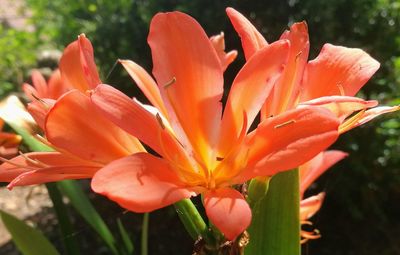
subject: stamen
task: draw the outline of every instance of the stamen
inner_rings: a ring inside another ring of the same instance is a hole
[[[157,113],[156,116],[156,118],[159,124],[163,130],[165,130],[165,126],[161,117],[159,113]]]
[[[273,127],[276,129],[284,127],[290,124],[296,123],[296,121],[294,120],[291,120],[287,121],[281,124],[279,124]]]
[[[120,61],[120,59],[117,59],[111,68],[107,75],[105,80],[107,81],[109,78],[111,74],[114,70],[116,66]]]
[[[338,83],[337,86],[340,92],[341,97],[342,96],[345,96],[345,92],[343,87],[342,84]]]
[[[0,156],[0,161],[4,163],[7,163],[18,168],[22,168],[35,170],[37,168],[31,167],[33,166],[28,166],[16,163],[8,159],[1,157]]]
[[[297,62],[299,58],[302,54],[302,51],[301,51],[297,53],[295,57],[295,61]]]
[[[173,77],[171,81],[167,82],[163,87],[165,89],[166,89],[170,86],[176,82],[176,77]]]
[[[34,165],[38,166],[39,167],[49,167],[49,165],[42,163],[44,162],[37,161],[39,160],[29,158],[29,157],[20,151],[19,150],[19,155],[21,156],[26,160]]]
[[[42,99],[38,97],[33,93],[31,93],[31,96],[35,99],[41,103],[46,107],[49,107],[49,104],[47,103]]]
[[[225,158],[221,157],[218,157],[217,155],[216,159],[217,161],[221,161]]]

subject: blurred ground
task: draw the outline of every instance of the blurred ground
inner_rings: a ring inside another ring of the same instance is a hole
[[[10,192],[6,187],[0,187],[0,209],[28,222],[34,225],[39,222],[50,227],[56,223],[54,214],[51,212],[52,203],[49,198],[46,188],[42,185],[38,186],[16,187]],[[6,255],[17,254],[11,241],[10,235],[8,233],[2,222],[0,220],[0,254]]]

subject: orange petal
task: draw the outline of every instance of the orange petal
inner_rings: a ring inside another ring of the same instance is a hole
[[[35,101],[36,100],[34,96],[33,95],[37,96],[38,94],[38,93],[34,87],[27,83],[25,83],[22,85],[22,89],[27,98],[31,101]]]
[[[51,99],[39,99],[41,100],[33,99],[35,100],[28,104],[27,109],[29,113],[33,118],[38,126],[43,130],[45,129],[44,127],[45,119],[49,110],[52,108],[55,103],[55,100]]]
[[[100,166],[89,162],[69,157],[57,152],[35,152],[33,153],[28,153],[19,156],[7,161],[0,166],[0,182],[13,182],[10,187],[17,186],[43,183],[65,179],[75,179],[71,176],[81,176],[81,178],[90,178],[99,167]],[[21,178],[15,179],[20,176]]]
[[[306,68],[304,76],[303,84],[302,101],[304,101],[320,97],[333,95],[354,96],[379,68],[380,64],[365,52],[359,49],[336,46],[329,44],[325,44],[317,58],[309,62]]]
[[[143,148],[136,138],[131,136],[108,120],[99,113],[91,102],[89,97],[77,90],[72,90],[61,97],[50,110],[47,116],[45,124],[45,132],[48,141],[54,145],[84,159],[102,163],[107,163],[111,161],[128,155],[135,152],[143,151]]]
[[[298,97],[300,89],[300,83],[303,76],[303,72],[308,59],[309,49],[309,41],[307,24],[304,21],[299,23],[295,23],[291,26],[290,31],[286,31],[281,37],[281,39],[289,40],[290,46],[289,57],[283,73],[266,102],[265,111],[263,111],[263,116],[267,117],[272,115],[274,116],[284,111],[292,108],[296,103],[296,98]]]
[[[233,240],[244,231],[245,231],[250,224],[252,215],[250,208],[242,194],[235,190],[230,188],[222,188],[210,191],[209,191],[204,194],[204,206],[206,210],[206,213],[211,222],[223,233],[228,240]]]
[[[322,97],[314,99],[309,101],[303,102],[298,106],[301,107],[304,105],[311,106],[318,106],[326,108],[336,115],[339,119],[343,120],[352,114],[357,111],[364,110],[375,106],[379,103],[374,100],[369,100],[367,101],[363,99],[355,97],[343,96],[325,96],[327,97]]]
[[[240,13],[234,9],[229,7],[226,10],[228,16],[237,33],[238,33],[241,39],[243,49],[247,60],[256,52],[268,44],[264,37],[258,31],[251,23],[251,22]]]
[[[225,52],[225,45],[224,34],[222,31],[220,34],[210,37],[210,40],[214,47],[219,58],[223,71],[225,71],[230,64],[236,59],[237,55],[237,51],[235,50],[229,52]]]
[[[35,170],[23,173],[19,175],[7,185],[7,189],[11,189],[16,186],[23,186],[53,182],[71,179],[84,179],[91,178],[96,172],[100,168],[92,166],[70,166],[64,167],[52,167]]]
[[[59,97],[70,89],[72,89],[67,86],[67,84],[63,82],[61,78],[61,74],[59,70],[58,69],[54,71],[51,76],[48,83],[48,98],[54,99],[58,99]]]
[[[45,79],[41,73],[37,70],[33,70],[32,73],[32,82],[37,94],[36,95],[37,97],[42,98],[46,98],[48,93],[48,89],[46,80]]]
[[[299,167],[300,177],[300,191],[301,197],[303,197],[304,191],[321,175],[329,168],[348,155],[347,153],[341,151],[335,150],[328,151],[324,151],[320,153],[312,159]]]
[[[80,35],[77,40],[68,45],[65,49],[59,63],[60,70],[63,81],[66,82],[69,87],[78,89],[83,92],[91,88],[94,88],[97,84],[101,83],[99,79],[98,75],[94,61],[93,54],[93,49],[88,39],[84,35]]]
[[[321,207],[325,196],[325,192],[322,192],[317,195],[308,198],[301,201],[300,204],[300,221],[304,221],[312,217]]]
[[[121,63],[135,82],[150,102],[166,117],[168,116],[163,102],[160,93],[160,91],[156,83],[153,79],[142,67],[135,63],[129,60],[120,60],[119,62]]]
[[[348,130],[355,127],[362,125],[378,116],[379,116],[386,113],[394,112],[400,110],[400,106],[380,106],[368,110],[364,112],[360,116],[357,122],[348,129]]]
[[[337,139],[339,123],[338,119],[327,110],[319,107],[308,107],[304,108],[291,110],[277,116],[269,118],[260,123],[256,130],[248,136],[247,143],[250,147],[248,154],[248,166],[239,177],[243,181],[258,176],[271,176],[278,172],[292,169],[299,166],[312,158],[325,149]]]
[[[133,100],[118,90],[108,85],[100,84],[91,94],[91,100],[96,106],[108,119],[127,132],[138,138],[158,153],[163,155],[163,151],[160,144],[159,134],[162,133],[164,123],[160,123],[161,119],[157,121],[157,116],[144,108],[142,104],[135,100]]]
[[[91,183],[92,189],[96,192],[106,196],[111,200],[115,201],[121,206],[129,210],[136,212],[149,212],[167,206],[184,198],[188,198],[196,194],[182,184],[178,178],[165,160],[158,158],[146,153],[138,153],[115,161],[98,171],[93,178]]]
[[[268,45],[259,51],[250,58],[239,72],[234,81],[228,98],[223,117],[219,145],[219,155],[223,157],[236,141],[243,125],[243,111],[247,115],[249,127],[255,118],[264,102],[282,71],[288,55],[289,45],[287,41],[282,40],[275,43]]]
[[[97,85],[102,83],[100,79],[94,59],[94,57],[93,48],[91,43],[90,40],[88,40],[84,34],[82,34],[78,36],[78,40],[80,52],[80,61],[82,66],[81,67],[85,78],[89,86],[89,88],[95,88]]]
[[[181,126],[195,151],[202,157],[204,162],[210,162],[212,157],[212,148],[216,141],[219,131],[222,107],[220,102],[223,91],[223,74],[219,59],[210,41],[201,26],[192,18],[185,14],[177,12],[170,13],[159,13],[152,19],[148,41],[152,51],[152,56],[154,65],[153,72],[158,84],[169,114],[168,118],[175,131]],[[185,140],[179,136],[180,141]],[[181,133],[176,131],[177,135]]]

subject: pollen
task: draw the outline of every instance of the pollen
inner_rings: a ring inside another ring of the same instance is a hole
[[[174,77],[162,87],[165,89],[166,89],[170,86],[174,84],[176,81],[176,77]]]

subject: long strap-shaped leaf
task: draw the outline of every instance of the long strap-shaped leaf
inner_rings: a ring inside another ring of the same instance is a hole
[[[249,229],[250,241],[245,251],[245,255],[300,255],[300,233],[299,210],[299,174],[297,169],[278,174],[271,179],[267,195],[253,208],[253,216],[252,223]]]
[[[59,255],[58,251],[54,247],[39,230],[29,226],[22,221],[7,213],[0,211],[1,218],[8,231],[9,231],[17,247],[23,255]]]

